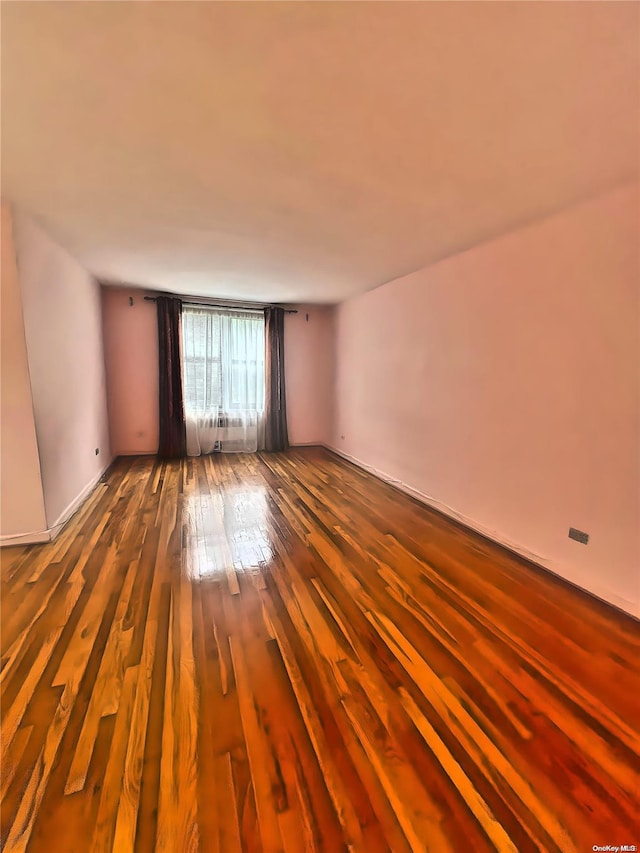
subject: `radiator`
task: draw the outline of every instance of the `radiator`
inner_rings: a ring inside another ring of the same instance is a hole
[[[237,445],[244,444],[245,438],[245,432],[244,428],[230,426],[232,427],[221,427],[218,431],[218,438],[215,445],[214,451],[231,451],[235,449]]]

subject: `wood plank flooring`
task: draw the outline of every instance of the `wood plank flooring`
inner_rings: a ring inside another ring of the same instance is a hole
[[[438,515],[320,448],[284,454],[209,457],[173,462],[144,458],[119,459],[55,543],[2,551],[2,839],[5,851],[55,851],[213,851],[394,851],[591,851],[594,845],[640,845],[640,742],[639,625]]]

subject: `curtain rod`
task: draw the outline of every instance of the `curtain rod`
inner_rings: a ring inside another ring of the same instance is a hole
[[[257,312],[262,311],[261,307],[256,306],[256,307],[245,304],[237,305],[224,303],[208,302],[203,301],[201,302],[185,300],[181,300],[184,305],[198,307],[210,307],[227,308],[233,310],[241,310]],[[299,312],[295,309],[283,309],[286,314],[296,314]],[[157,297],[144,296],[144,301],[157,301]],[[265,307],[280,307],[278,306],[262,306]]]

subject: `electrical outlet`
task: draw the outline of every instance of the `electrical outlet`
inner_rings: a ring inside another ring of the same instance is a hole
[[[568,537],[582,544],[587,544],[590,536],[586,533],[575,528],[570,527]]]

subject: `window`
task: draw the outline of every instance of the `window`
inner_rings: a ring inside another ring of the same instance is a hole
[[[222,432],[223,428],[234,427],[233,441],[242,445],[241,449],[256,448],[265,406],[265,331],[263,313],[207,308],[185,308],[183,310],[183,367],[185,411],[187,427],[187,446],[197,452],[212,452],[203,447],[213,448],[231,440],[230,434]]]

